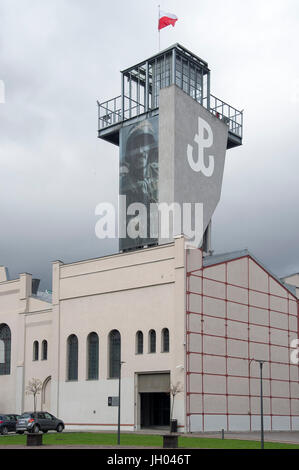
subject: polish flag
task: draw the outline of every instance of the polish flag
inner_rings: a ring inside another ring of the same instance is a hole
[[[165,11],[160,11],[159,15],[159,19],[158,30],[162,30],[161,29],[170,25],[174,26],[178,18],[176,15],[169,13],[163,12]]]

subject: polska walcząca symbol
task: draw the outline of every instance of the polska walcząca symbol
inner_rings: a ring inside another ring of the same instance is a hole
[[[194,140],[197,144],[198,148],[198,157],[196,162],[193,155],[193,146],[188,143],[187,150],[187,154],[188,162],[191,168],[196,172],[201,172],[207,177],[211,177],[214,172],[214,156],[209,154],[209,162],[208,166],[205,165],[204,158],[204,153],[205,149],[210,148],[213,144],[213,132],[209,124],[205,120],[198,116],[198,132],[199,133],[195,134]],[[205,130],[207,134],[207,138],[205,138]]]

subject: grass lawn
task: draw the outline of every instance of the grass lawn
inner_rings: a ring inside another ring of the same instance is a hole
[[[117,440],[116,434],[94,433],[79,433],[49,433],[43,435],[43,444],[46,445],[108,445],[116,446]],[[182,448],[237,449],[260,449],[260,442],[256,441],[230,439],[200,438],[179,436],[179,447]],[[155,447],[162,448],[163,445],[161,436],[157,435],[127,434],[123,433],[121,436],[121,445],[126,446],[131,446]],[[0,446],[19,445],[26,445],[26,435],[10,435],[6,436],[0,436]],[[299,445],[291,444],[265,442],[265,449],[299,449]]]

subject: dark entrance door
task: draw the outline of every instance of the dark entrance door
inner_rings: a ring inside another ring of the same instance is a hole
[[[141,401],[141,427],[169,426],[170,422],[170,393],[140,393]]]

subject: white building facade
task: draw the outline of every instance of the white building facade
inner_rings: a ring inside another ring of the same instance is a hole
[[[271,274],[247,251],[203,258],[201,250],[185,249],[185,238],[177,237],[173,243],[69,264],[53,262],[53,293],[51,304],[32,294],[32,275],[22,273],[18,280],[7,280],[4,268],[0,272],[0,412],[19,413],[33,409],[33,397],[26,394],[26,387],[32,378],[39,378],[44,386],[38,398],[38,408],[49,411],[63,419],[68,429],[101,430],[115,430],[117,426],[117,402],[119,382],[119,363],[121,359],[121,429],[130,431],[153,426],[167,426],[171,417],[177,420],[179,432],[189,432],[219,430],[257,430],[260,424],[259,371],[257,360],[265,360],[263,369],[265,429],[274,430],[299,429],[299,397],[298,366],[290,361],[290,342],[298,337],[298,304],[295,290]],[[174,398],[170,391],[177,386],[178,392]]]

